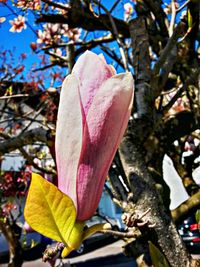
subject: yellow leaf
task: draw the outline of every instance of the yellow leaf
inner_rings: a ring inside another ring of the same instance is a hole
[[[38,174],[32,173],[32,179],[29,191],[26,202],[24,214],[27,222],[34,230],[46,236],[59,242],[63,242],[66,246],[75,223],[76,215],[76,209],[72,200],[68,196],[63,193],[55,186],[51,183],[46,180]]]
[[[112,228],[110,224],[108,223],[100,223],[102,224],[97,224],[93,225],[85,230],[83,236],[83,240],[87,239],[90,236],[99,231],[104,230],[110,230]]]
[[[151,259],[154,267],[169,267],[169,265],[165,257],[161,251],[151,242],[149,240],[149,247]]]
[[[63,258],[67,257],[70,253],[71,252],[75,249],[68,247],[70,246],[66,246],[63,250],[61,254],[62,259]]]
[[[190,10],[188,10],[188,28],[191,29],[193,24],[193,20]]]
[[[70,235],[67,244],[68,244],[63,250],[61,255],[63,259],[64,258],[72,251],[79,248],[83,240],[82,237],[83,233],[83,229],[85,224],[84,222],[76,222],[74,225]]]
[[[75,222],[75,223],[72,230],[67,243],[69,247],[76,249],[79,248],[82,242],[83,229],[85,224],[84,222]]]
[[[70,236],[68,242],[68,246],[65,247],[62,252],[61,256],[64,258],[69,255],[69,253],[76,249],[78,249],[83,241],[95,233],[101,230],[106,230],[111,229],[111,225],[108,223],[97,224],[93,225],[85,230],[83,230],[84,226],[84,223],[82,222],[76,222],[73,228]]]

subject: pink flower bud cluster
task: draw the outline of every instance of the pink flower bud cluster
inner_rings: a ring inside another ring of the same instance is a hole
[[[77,41],[79,39],[80,35],[80,30],[76,28],[71,30],[67,24],[64,25],[56,23],[57,24],[48,23],[43,26],[44,29],[38,31],[38,36],[37,43],[40,44],[44,44],[49,45],[47,44],[57,43],[61,42],[62,37],[67,37],[71,40],[73,41]]]
[[[4,197],[17,196],[21,196],[25,195],[29,180],[30,180],[30,173],[26,172],[6,172],[5,174],[1,176],[0,183],[0,191],[2,196]]]
[[[14,4],[19,8],[27,9],[36,10],[40,10],[41,8],[41,1],[39,0],[16,0],[18,1]]]
[[[7,202],[3,205],[2,206],[3,218],[5,216],[9,216],[11,213],[13,209],[17,209],[16,203],[15,205],[13,202],[9,201]]]

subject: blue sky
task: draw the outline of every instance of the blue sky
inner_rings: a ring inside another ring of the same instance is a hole
[[[32,31],[28,24],[30,24],[32,28],[36,29],[42,25],[35,25],[34,21],[34,17],[32,13],[28,11],[28,16],[27,29],[22,31],[21,33],[13,33],[8,30],[12,27],[9,21],[13,19],[22,12],[18,8],[14,7],[11,0],[8,0],[7,3],[8,7],[5,6],[4,3],[0,3],[0,17],[2,16],[6,17],[6,21],[4,23],[0,23],[0,37],[1,35],[0,44],[0,49],[11,49],[16,48],[15,53],[16,59],[16,63],[18,56],[22,53],[27,53],[27,58],[24,63],[26,66],[27,70],[30,69],[33,63],[39,62],[38,55],[35,55],[30,47],[30,42],[36,42],[37,38],[36,32]],[[124,8],[123,7],[124,3],[128,2],[133,3],[131,0],[125,0],[120,2],[117,6],[113,15],[123,17]],[[101,3],[109,10],[115,1],[111,0],[102,0]],[[105,56],[108,61],[108,63],[112,63],[112,60]],[[96,53],[100,53],[100,50],[98,48],[94,50]],[[12,12],[11,9],[16,13],[12,15]],[[119,68],[118,71],[121,72],[121,68]]]
[[[39,72],[33,72],[32,70],[40,66],[41,61],[38,57],[45,53],[41,53],[35,54],[32,50],[30,46],[31,42],[36,42],[37,38],[37,34],[36,29],[42,28],[42,25],[36,25],[34,19],[34,15],[30,12],[28,12],[27,20],[26,22],[27,28],[23,30],[19,33],[14,33],[9,31],[12,26],[9,22],[19,15],[24,15],[21,10],[13,6],[11,1],[7,1],[8,7],[1,3],[0,4],[0,17],[5,17],[6,21],[0,24],[0,37],[1,35],[0,44],[0,49],[4,51],[5,50],[11,50],[15,49],[14,52],[14,61],[12,65],[14,68],[21,64],[25,65],[23,73],[23,81],[31,82],[30,74],[36,77],[36,81],[40,79],[42,80],[45,87],[47,88],[51,86],[49,76],[49,72],[56,72],[51,69],[49,69],[42,73],[46,76],[44,76]],[[25,53],[27,57],[23,62],[18,59],[22,53]],[[61,81],[57,82],[53,85],[58,86],[61,86]],[[16,77],[15,80],[20,81],[21,74]],[[13,15],[12,9],[15,13]]]
[[[13,33],[8,30],[11,28],[11,23],[10,25],[9,20],[11,20],[18,15],[11,14],[11,11],[5,6],[1,3],[0,6],[0,16],[6,17],[6,21],[4,23],[0,24],[0,37],[1,35],[0,44],[0,48],[6,49],[10,49],[12,50],[14,46],[16,49],[16,59],[22,53],[26,53],[28,58],[24,61],[28,68],[30,66],[37,60],[37,56],[33,54],[30,45],[31,41],[36,41],[37,35],[31,31],[29,27],[25,30],[24,30],[20,33]],[[8,5],[16,12],[19,12],[19,10],[13,7],[11,1],[8,1]],[[30,13],[29,18],[29,23],[33,25],[34,25],[34,22],[33,17]]]
[[[1,35],[0,44],[0,49],[5,50],[11,50],[15,47],[15,56],[16,66],[19,62],[18,61],[19,54],[26,53],[27,57],[24,62],[26,67],[24,72],[26,77],[26,71],[30,70],[31,66],[35,63],[39,62],[38,55],[34,54],[30,46],[30,42],[36,42],[37,38],[37,34],[30,28],[37,29],[42,26],[35,25],[34,19],[34,15],[29,11],[27,16],[28,20],[26,23],[28,27],[20,33],[15,33],[8,31],[11,27],[10,20],[12,20],[20,14],[23,15],[22,11],[14,6],[12,2],[8,0],[6,4],[0,2],[0,17],[5,17],[6,21],[0,24],[0,37]],[[115,14],[123,16],[123,3],[128,1],[124,1],[117,6]],[[105,4],[106,8],[110,9],[114,2],[110,0],[103,0],[101,4]],[[94,50],[96,53],[100,53],[98,48]],[[107,62],[112,63],[110,59]]]
[[[36,41],[37,37],[35,33],[31,30],[29,26],[27,24],[27,29],[22,31],[21,33],[15,33],[9,32],[10,27],[11,29],[11,23],[10,25],[9,20],[11,20],[16,17],[20,14],[20,9],[18,9],[12,5],[12,1],[8,1],[7,4],[16,14],[11,14],[11,10],[10,10],[2,3],[0,3],[0,17],[6,17],[6,21],[4,23],[0,24],[0,34],[1,38],[0,43],[0,47],[3,47],[2,46],[6,49],[11,49],[15,46],[17,49],[17,54],[23,53],[25,52],[31,55],[32,55],[32,51],[30,47],[30,43],[34,41]],[[34,29],[38,28],[38,24],[37,27],[34,22],[34,16],[29,12],[28,18],[28,22]],[[107,8],[109,9],[113,1],[105,1],[106,0],[102,1],[102,3],[106,3]],[[118,11],[121,10],[122,6],[123,5],[119,5]]]

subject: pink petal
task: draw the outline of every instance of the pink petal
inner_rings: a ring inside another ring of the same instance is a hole
[[[55,143],[56,153],[56,157],[58,176],[58,188],[64,193],[71,197],[76,207],[77,202],[76,197],[76,181],[78,165],[82,144],[82,115],[80,103],[79,87],[79,83],[75,75],[71,74],[64,80],[61,92],[58,113],[56,132],[56,139]]]
[[[93,100],[93,98],[96,94],[103,82],[112,76],[113,76],[113,68],[110,67],[102,58],[90,51],[86,51],[85,53],[80,56],[73,69],[73,72],[77,77],[80,81],[80,93],[83,106],[84,112],[86,116]]]
[[[83,144],[79,166],[77,181],[77,199],[78,207],[77,220],[86,220],[93,215],[98,205],[108,171],[125,130],[130,116],[131,108],[133,97],[133,79],[130,73],[116,75],[104,82],[95,96],[88,112],[84,129],[83,140]]]

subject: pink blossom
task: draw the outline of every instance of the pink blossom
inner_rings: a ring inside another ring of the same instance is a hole
[[[24,17],[20,15],[16,18],[13,19],[15,20],[11,20],[9,21],[12,26],[9,31],[12,32],[18,32],[18,33],[22,31],[22,30],[27,28],[26,24],[25,23],[25,17]]]
[[[16,204],[15,204],[12,202],[9,201],[7,202],[2,206],[2,210],[5,215],[10,215],[13,209],[14,211],[17,207]]]
[[[37,43],[42,44],[47,44],[51,43],[51,41],[53,37],[54,34],[51,29],[51,27],[52,29],[51,24],[47,24],[43,25],[44,30],[43,31],[41,30],[38,31],[38,36]]]
[[[133,97],[133,79],[131,73],[116,74],[114,68],[108,65],[103,58],[87,50],[78,60],[73,69],[72,73],[64,80],[61,92],[56,133],[56,153],[58,176],[58,186],[61,191],[71,197],[77,209],[77,220],[84,221],[91,217],[97,209],[107,174],[118,146],[126,128],[129,119]]]
[[[40,10],[41,8],[41,1],[39,0],[18,0],[16,4],[17,7],[20,8],[25,8],[33,10]]]
[[[124,19],[127,20],[133,12],[133,8],[132,4],[128,3],[126,3],[125,5],[124,3],[124,8],[125,12],[124,13]]]
[[[43,26],[43,31],[41,30],[38,31],[38,36],[37,43],[42,44],[47,44],[58,43],[60,42],[62,37],[67,37],[71,40],[73,41],[77,41],[79,39],[80,35],[80,29],[74,28],[68,28],[70,27],[66,24],[61,24],[57,23],[53,24],[52,23],[48,23]]]
[[[64,25],[62,25],[62,27],[61,34],[66,37],[67,37],[72,40],[75,41],[76,41],[80,38],[81,30],[82,29],[74,28],[68,28],[70,27],[66,24]]]

